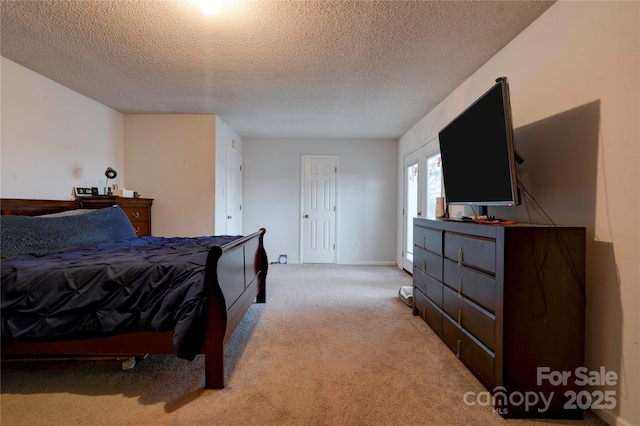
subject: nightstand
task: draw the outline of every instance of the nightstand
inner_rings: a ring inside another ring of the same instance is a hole
[[[90,197],[82,197],[78,198],[81,208],[92,209],[96,209],[108,207],[115,205],[120,206],[127,215],[135,230],[138,237],[151,236],[151,207],[154,199],[144,198],[127,198],[111,196],[92,196]]]

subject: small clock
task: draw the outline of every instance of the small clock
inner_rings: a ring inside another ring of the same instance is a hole
[[[286,264],[287,262],[287,255],[281,254],[278,259],[278,263],[282,264]]]
[[[75,187],[75,194],[77,197],[86,196],[93,196],[91,188],[77,187]]]

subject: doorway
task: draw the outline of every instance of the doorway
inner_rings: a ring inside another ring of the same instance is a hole
[[[403,235],[402,260],[402,268],[413,274],[413,220],[417,217],[435,219],[435,212],[436,198],[443,195],[442,170],[442,164],[439,149],[439,141],[437,135],[420,148],[405,156],[403,173],[404,177]]]
[[[413,218],[420,217],[421,213],[419,209],[420,203],[419,181],[420,157],[420,151],[411,154],[405,157],[404,172],[404,178],[405,196],[403,212],[404,232],[403,261],[403,269],[412,272],[413,268]]]

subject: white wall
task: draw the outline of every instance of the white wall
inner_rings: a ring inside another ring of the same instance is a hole
[[[124,183],[124,162],[123,115],[3,57],[1,61],[1,132],[1,196],[7,198],[72,199],[73,186],[103,188],[106,180],[104,173],[107,167],[112,166],[118,173],[115,183]]]
[[[619,384],[610,388],[616,392],[617,406],[610,410],[593,410],[611,424],[640,425],[640,270],[637,263],[640,258],[640,132],[639,127],[640,61],[640,4],[636,2],[557,2],[400,139],[399,158],[425,142],[492,85],[497,76],[509,77],[517,149],[525,159],[523,166],[524,182],[545,209],[558,224],[585,226],[587,230],[587,301],[586,366],[592,371],[604,366],[620,375]],[[489,213],[523,221],[527,219],[525,205],[510,210],[489,208]],[[402,167],[398,167],[398,179],[400,188]]]
[[[215,234],[215,172],[216,168],[215,151],[216,119],[215,115],[179,114],[126,114],[124,118],[126,187],[139,192],[142,197],[154,199],[152,210],[152,235],[169,237],[178,236],[189,237]]]
[[[337,224],[339,231],[337,242],[337,263],[348,264],[395,264],[396,185],[397,140],[304,140],[295,139],[275,140],[244,139],[244,174],[243,179],[244,205],[244,233],[263,227],[267,229],[265,244],[270,261],[276,260],[278,255],[287,254],[290,263],[299,262],[301,155],[311,154],[340,156]]]
[[[227,162],[227,149],[234,149],[239,152],[242,157],[243,150],[243,139],[238,133],[224,122],[220,117],[216,116],[215,139],[215,229],[217,235],[228,235],[226,218],[227,214]],[[235,140],[235,148],[232,146]]]

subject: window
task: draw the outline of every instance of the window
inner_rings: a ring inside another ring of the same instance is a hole
[[[406,229],[412,231],[407,233],[406,244],[406,259],[412,262],[413,260],[413,218],[418,217],[419,197],[419,182],[418,178],[419,164],[417,162],[410,165],[406,168],[406,172],[407,182],[406,181],[407,198],[406,202],[407,210],[405,215],[406,221]]]
[[[427,171],[426,218],[431,219],[436,219],[436,198],[442,196],[442,162],[440,153],[437,153],[427,158],[426,167]]]

